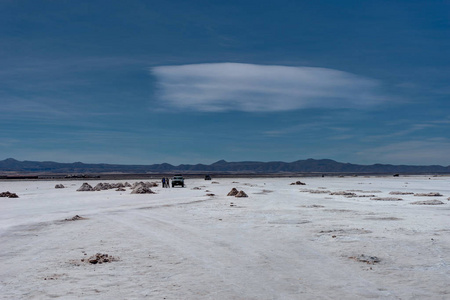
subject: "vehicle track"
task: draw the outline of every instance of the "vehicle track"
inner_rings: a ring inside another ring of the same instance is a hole
[[[240,230],[223,235],[209,228],[207,224],[200,228],[196,225],[189,224],[189,220],[179,212],[170,212],[170,220],[164,212],[155,210],[139,211],[129,211],[132,217],[120,218],[114,217],[114,222],[118,222],[152,241],[163,245],[178,255],[192,261],[191,267],[199,268],[208,274],[209,282],[205,282],[205,289],[209,291],[216,290],[215,299],[222,294],[225,298],[231,295],[245,295],[245,299],[297,299],[303,293],[310,295],[316,295],[323,299],[335,299],[336,295],[343,296],[347,299],[356,299],[362,296],[389,298],[389,292],[377,289],[376,285],[353,273],[354,269],[349,268],[337,258],[330,257],[324,254],[318,249],[305,242],[293,247],[283,245],[276,237],[269,234],[255,235],[251,228]],[[210,286],[225,286],[228,290],[220,292]],[[330,292],[330,297],[324,296],[323,289],[336,289]],[[327,282],[335,282],[333,287],[323,285]],[[355,290],[360,292],[355,296]]]

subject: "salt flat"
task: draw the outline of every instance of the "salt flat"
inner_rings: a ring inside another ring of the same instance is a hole
[[[45,299],[52,298],[75,299],[360,299],[368,298],[389,299],[450,299],[450,258],[450,177],[410,176],[406,177],[296,178],[246,178],[202,180],[186,179],[187,188],[152,188],[157,194],[130,194],[130,189],[120,192],[113,190],[90,192],[76,192],[84,181],[0,181],[0,192],[10,191],[18,194],[19,198],[0,198],[0,298],[5,299]],[[97,253],[105,253],[119,260],[96,265],[81,261]],[[246,192],[249,198],[238,198],[226,196],[233,187]],[[439,193],[443,196],[391,195],[395,192]],[[410,203],[424,200],[441,200],[443,205],[414,205]],[[299,179],[307,185],[289,185]],[[65,184],[65,189],[54,189],[57,183]],[[86,219],[66,221],[76,215]],[[350,197],[335,192],[354,193]],[[89,181],[94,186],[99,181]]]

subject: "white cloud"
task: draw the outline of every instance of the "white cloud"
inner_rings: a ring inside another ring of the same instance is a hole
[[[181,109],[188,109],[202,111],[227,111],[231,110],[252,112],[261,111],[284,111],[311,108],[345,108],[366,107],[381,102],[386,99],[380,91],[380,84],[376,80],[365,78],[346,72],[331,69],[307,67],[296,67],[234,63],[211,63],[174,66],[161,66],[152,68],[151,72],[156,76],[158,83],[157,97],[164,106],[168,105]]]

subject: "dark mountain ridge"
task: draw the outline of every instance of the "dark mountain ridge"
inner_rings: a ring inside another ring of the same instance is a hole
[[[229,172],[252,173],[300,173],[304,172],[309,173],[405,173],[450,173],[450,166],[430,165],[431,166],[397,165],[384,164],[362,165],[337,162],[330,159],[315,159],[299,160],[292,162],[283,162],[279,161],[267,162],[248,161],[238,162],[229,162],[222,160],[216,162],[209,165],[201,164],[190,165],[186,164],[175,166],[167,163],[147,165],[94,164],[86,164],[81,162],[69,163],[62,163],[47,161],[40,162],[36,161],[19,161],[11,158],[0,161],[0,173],[33,173],[56,174],[103,173],[153,173],[176,172]]]

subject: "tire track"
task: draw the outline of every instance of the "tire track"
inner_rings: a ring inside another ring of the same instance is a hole
[[[114,217],[114,221],[128,227],[142,235],[164,245],[179,255],[193,261],[196,266],[209,274],[206,290],[213,291],[219,286],[228,286],[227,295],[245,295],[245,299],[298,299],[299,294],[315,295],[323,299],[335,299],[334,291],[348,299],[357,299],[362,295],[376,298],[381,297],[386,299],[389,293],[379,291],[374,284],[352,273],[352,270],[334,258],[321,254],[320,250],[303,243],[299,254],[297,249],[286,247],[276,238],[269,235],[255,236],[251,229],[237,232],[233,235],[221,236],[212,230],[208,230],[207,224],[202,228],[189,225],[184,218],[182,223],[173,219],[177,215],[172,211],[167,215],[161,211],[157,212],[152,211],[130,211],[131,217],[121,218]],[[323,284],[335,281],[334,290],[329,297],[324,295],[323,288],[332,288]],[[356,290],[359,295],[355,295]]]

